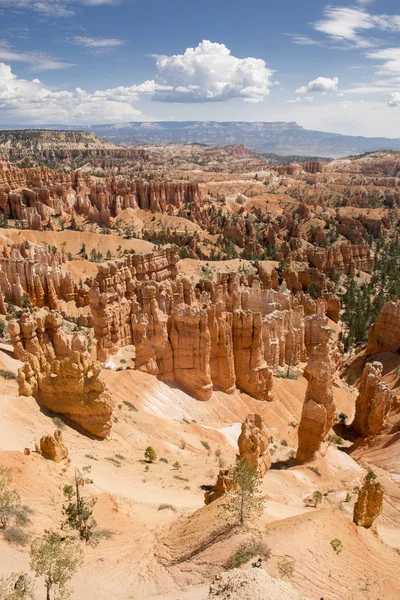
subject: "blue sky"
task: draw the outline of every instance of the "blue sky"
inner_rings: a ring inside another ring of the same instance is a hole
[[[0,0],[0,123],[27,124],[56,123],[67,124],[115,123],[136,120],[231,120],[295,121],[307,128],[357,135],[400,137],[400,5],[398,0],[356,0],[352,3],[316,0],[250,0],[239,2],[232,0],[174,1],[102,0]]]

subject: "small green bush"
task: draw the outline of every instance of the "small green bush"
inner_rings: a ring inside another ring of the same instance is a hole
[[[337,538],[336,538],[332,540],[331,541],[330,543],[335,552],[338,554],[342,551],[343,547],[342,541]]]
[[[225,566],[226,569],[231,569],[240,567],[254,557],[259,556],[267,560],[271,557],[271,551],[267,545],[260,539],[253,537],[242,542],[237,549],[229,558]]]
[[[65,429],[66,425],[63,419],[59,416],[55,416],[51,418],[54,425],[56,428],[61,430]]]
[[[210,446],[208,442],[202,440],[201,443],[204,448],[208,451],[210,451]]]
[[[157,454],[153,447],[149,446],[145,451],[144,455],[146,460],[148,460],[148,462],[153,463],[157,458]]]
[[[171,504],[163,503],[164,504],[160,504],[158,508],[158,511],[163,510],[172,510],[170,511],[176,512],[176,508],[172,505]]]
[[[286,576],[288,578],[292,578],[294,573],[295,565],[295,560],[285,556],[279,559],[278,564],[278,570],[281,578],[285,577]]]
[[[181,466],[179,462],[177,461],[175,461],[172,466],[174,470],[180,470],[181,468]]]
[[[8,543],[20,546],[25,546],[29,543],[29,538],[27,534],[20,529],[15,527],[9,527],[4,530],[3,537]]]
[[[0,376],[7,380],[15,380],[17,379],[17,375],[11,371],[4,369],[0,369]]]
[[[320,473],[319,469],[313,466],[308,466],[307,468],[313,472],[319,477],[321,477],[321,473]]]

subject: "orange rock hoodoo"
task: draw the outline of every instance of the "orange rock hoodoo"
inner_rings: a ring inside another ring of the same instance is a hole
[[[187,392],[202,400],[209,399],[214,388],[230,393],[237,387],[258,399],[269,400],[272,383],[271,369],[289,363],[294,365],[305,359],[320,338],[319,329],[327,322],[324,302],[314,303],[317,314],[304,317],[303,294],[294,297],[287,291],[262,290],[259,280],[253,278],[251,286],[248,281],[234,274],[220,275],[216,284],[203,280],[195,287],[185,278],[176,276],[177,253],[175,247],[167,247],[146,255],[127,255],[122,259],[100,265],[96,278],[88,283],[91,288],[89,295],[99,361],[105,361],[121,347],[134,344],[136,369],[156,375],[164,381],[174,381]]]
[[[271,457],[268,450],[270,439],[268,429],[264,423],[261,416],[257,414],[252,414],[247,416],[246,420],[242,425],[241,433],[238,439],[238,443],[240,460],[247,460],[250,467],[257,470],[260,477],[264,476],[271,466]]]
[[[362,374],[356,405],[355,417],[352,426],[356,433],[363,437],[367,437],[370,435],[380,435],[387,416],[392,405],[392,393],[386,384],[382,380],[383,365],[376,361],[371,363],[367,363]]]
[[[9,217],[28,222],[28,229],[40,229],[51,215],[60,214],[72,215],[74,211],[92,221],[110,226],[112,218],[117,217],[120,212],[127,208],[139,208],[156,212],[166,212],[169,206],[179,210],[188,203],[193,204],[200,202],[199,186],[195,183],[162,181],[158,182],[149,182],[142,180],[117,179],[112,175],[99,183],[80,171],[68,173],[61,171],[54,171],[46,167],[37,167],[29,169],[20,169],[3,160],[0,164],[0,211]]]
[[[400,348],[400,301],[389,302],[384,305],[376,321],[370,329],[368,339],[368,343],[366,351],[366,356],[373,356],[381,352],[398,352]]]
[[[337,365],[337,354],[334,347],[333,336],[333,330],[327,327],[322,327],[322,338],[320,344],[315,348],[310,357],[304,373],[308,383],[301,419],[298,431],[298,447],[296,461],[302,463],[311,459],[326,437],[334,422],[335,412],[335,406],[332,387],[333,380]]]
[[[361,489],[354,507],[353,520],[356,525],[366,528],[370,528],[378,516],[382,513],[383,507],[383,490],[381,485],[378,481],[367,480]]]

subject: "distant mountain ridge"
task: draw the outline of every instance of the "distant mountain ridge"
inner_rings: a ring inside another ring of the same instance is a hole
[[[273,153],[285,156],[289,155],[314,156],[335,158],[380,150],[400,150],[400,138],[369,138],[308,130],[294,122],[228,122],[206,121],[160,121],[158,122],[135,122],[116,124],[108,124],[81,126],[43,125],[29,129],[76,130],[95,132],[101,139],[113,144],[128,146],[148,144],[159,144],[168,143],[185,144],[196,143],[223,146],[237,144],[243,144],[251,150],[264,153]],[[12,125],[0,126],[0,129],[23,129],[27,126]]]

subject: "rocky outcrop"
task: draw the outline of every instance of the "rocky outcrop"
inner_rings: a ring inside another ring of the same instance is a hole
[[[72,356],[59,360],[48,361],[44,356],[32,356],[18,372],[19,394],[37,398],[41,405],[53,412],[63,415],[89,433],[100,438],[106,438],[111,431],[114,402],[101,374],[101,364],[77,352],[73,352]]]
[[[41,438],[40,443],[40,452],[45,459],[51,460],[58,463],[68,458],[68,450],[64,442],[61,430],[56,430],[53,435],[46,435]]]
[[[91,359],[87,352],[87,338],[83,332],[72,332],[64,330],[62,317],[58,312],[41,309],[33,312],[25,311],[19,321],[14,320],[9,322],[9,334],[14,347],[14,354],[25,363],[18,371],[19,394],[26,396],[33,396],[48,410],[65,416],[86,431],[100,438],[107,437],[111,429],[114,401],[101,375],[101,364]]]
[[[393,401],[392,392],[382,380],[383,365],[376,361],[371,363],[367,363],[363,371],[360,384],[358,396],[356,402],[355,416],[352,427],[359,436],[366,437],[373,435],[379,435],[382,431],[387,416],[390,410]]]
[[[379,482],[372,480],[366,480],[358,495],[358,497],[354,507],[353,520],[356,525],[366,528],[370,528],[378,516],[382,513],[383,507],[383,498],[384,494],[382,486]]]
[[[110,226],[112,221],[126,208],[139,208],[156,212],[179,212],[187,205],[201,205],[201,196],[198,184],[190,182],[152,181],[139,180],[133,181],[129,179],[117,178],[113,175],[107,177],[102,181],[95,180],[81,171],[66,172],[62,171],[54,171],[46,167],[36,167],[27,169],[15,167],[3,159],[0,163],[0,210],[8,217],[25,222],[35,229],[40,229],[51,221],[52,216],[61,215],[64,219],[69,218],[75,213],[83,216],[88,220]]]
[[[98,359],[104,361],[124,346],[131,345],[135,347],[135,369],[152,374],[167,382],[175,381],[182,389],[202,400],[209,398],[213,389],[231,393],[237,388],[258,399],[269,400],[272,383],[271,369],[288,364],[295,365],[307,358],[307,350],[319,343],[321,327],[327,323],[324,301],[306,303],[307,296],[302,292],[294,297],[283,285],[279,290],[263,289],[258,279],[242,278],[234,274],[220,274],[216,283],[203,279],[195,286],[183,277],[177,277],[176,264],[177,260],[176,247],[166,247],[147,255],[127,255],[117,261],[110,261],[99,266],[97,277],[86,282],[90,287],[89,295]],[[307,306],[309,317],[305,317],[303,304]]]
[[[381,352],[400,352],[400,301],[398,300],[395,302],[389,302],[384,305],[376,321],[369,330],[368,341],[366,352],[366,356],[373,356]]]
[[[242,461],[246,460],[251,468],[257,470],[261,479],[271,466],[271,457],[268,449],[270,440],[270,436],[261,416],[258,414],[249,414],[242,426],[241,433],[238,439],[239,454]]]
[[[210,586],[209,594],[205,600],[308,600],[310,599],[302,595],[290,584],[270,576],[263,568],[248,568],[242,569],[237,568],[230,569],[217,575]]]
[[[222,496],[231,489],[232,485],[232,481],[230,471],[229,469],[224,470],[222,468],[219,472],[215,486],[211,486],[211,489],[205,492],[204,499],[205,504],[207,505],[216,500]]]
[[[250,311],[236,310],[233,314],[233,347],[237,387],[255,398],[262,400],[270,400],[270,392],[272,388],[272,373],[269,369],[264,357],[264,346],[262,334],[262,317],[260,313],[254,313]]]
[[[15,244],[11,247],[5,246],[0,250],[0,287],[7,301],[20,307],[28,303],[40,307],[47,306],[53,309],[59,309],[59,299],[66,302],[73,301],[79,306],[83,306],[88,303],[82,290],[74,282],[71,272],[66,267],[66,255],[56,252],[51,252],[47,249],[33,244],[23,243]]]
[[[82,353],[87,353],[87,338],[84,332],[75,332],[67,331],[64,327],[64,321],[62,315],[57,311],[49,311],[46,307],[31,313],[26,309],[18,321],[14,319],[9,322],[8,330],[16,358],[22,361],[26,361],[32,356],[38,357],[42,356],[51,361],[57,359],[68,357],[75,351]]]
[[[337,359],[334,347],[333,336],[333,330],[327,327],[322,327],[322,340],[312,353],[305,369],[304,374],[308,382],[304,404],[298,432],[298,448],[296,458],[297,463],[303,463],[313,457],[326,437],[334,422],[335,412],[335,405],[333,395],[332,385],[337,365]]]

